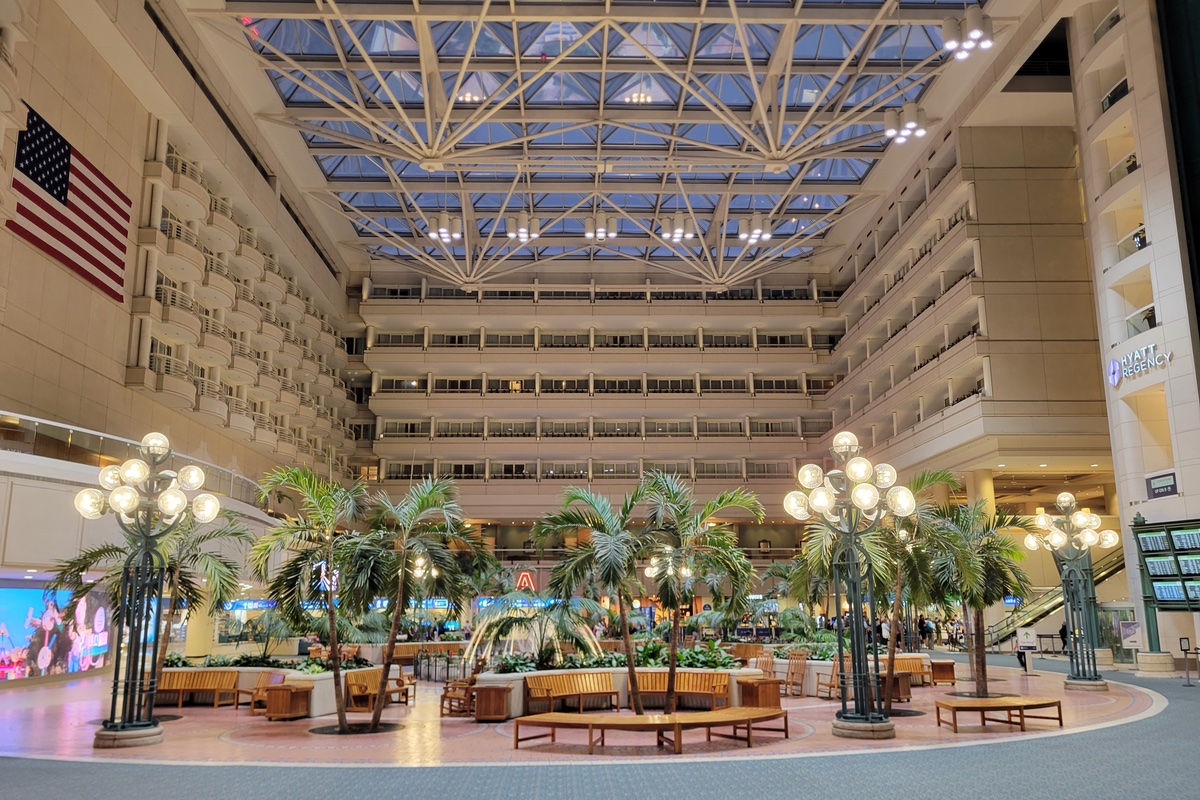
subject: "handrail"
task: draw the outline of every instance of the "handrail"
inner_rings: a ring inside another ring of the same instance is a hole
[[[316,403],[315,399],[311,394],[304,392],[299,392],[300,405],[309,408],[316,408]]]
[[[179,308],[188,311],[195,312],[195,302],[193,298],[182,291],[176,288],[158,284],[155,288],[155,297],[156,301],[163,305]]]
[[[277,275],[283,278],[283,273],[276,256],[272,255],[264,255],[264,268],[266,271]]]
[[[299,389],[298,384],[292,379],[285,377],[280,377],[281,391],[286,391],[292,393],[298,393]]]
[[[216,399],[222,399],[224,395],[220,382],[208,378],[198,377],[194,377],[193,380],[197,388],[198,395]]]
[[[213,334],[220,337],[228,337],[228,329],[223,323],[211,317],[201,315],[201,328],[203,333]]]
[[[176,357],[152,353],[149,360],[149,369],[156,374],[183,378],[191,381],[193,378],[185,361]]]
[[[198,183],[206,189],[208,188],[208,182],[197,164],[184,158],[176,153],[169,153],[164,162],[169,171],[177,175],[186,177]]]
[[[263,323],[271,324],[276,326],[280,326],[280,322],[275,313],[268,307],[259,302],[259,305]]]
[[[246,228],[239,228],[239,244],[247,245],[258,251],[259,249],[259,243],[256,234]]]
[[[250,289],[245,284],[237,283],[235,290],[235,298],[239,300],[246,301],[257,307],[257,303]]]
[[[1143,249],[1151,243],[1147,237],[1144,225],[1140,225],[1128,233],[1118,241],[1116,245],[1119,259],[1124,259]]]
[[[1101,100],[1101,113],[1105,112],[1129,93],[1128,77],[1126,76],[1116,83],[1113,87]]]
[[[210,196],[209,210],[233,220],[234,218],[234,212],[232,204],[228,198],[220,197],[214,195]]]
[[[259,375],[266,375],[275,378],[273,365],[268,360],[260,358],[256,358],[257,368]]]
[[[51,459],[101,466],[107,463],[119,463],[136,455],[140,442],[99,432],[78,426],[68,425],[9,411],[0,411],[6,430],[24,430],[33,435],[26,443],[28,454]],[[176,453],[163,468],[176,469],[185,464],[193,463],[203,467],[207,474],[204,490],[233,498],[253,506],[263,507],[258,498],[258,488],[254,481],[234,471],[200,458]],[[235,401],[245,403],[236,398],[226,397],[232,410]],[[157,361],[156,353],[151,359]]]
[[[290,343],[295,345],[300,346],[300,340],[296,334],[291,330],[287,328],[283,328],[284,342]]]
[[[164,218],[160,224],[160,231],[169,239],[174,239],[188,244],[199,249],[200,243],[197,234],[189,228],[183,222],[173,219]]]
[[[253,359],[257,359],[256,353],[249,345],[242,341],[237,339],[231,339],[232,355]]]
[[[1111,187],[1128,175],[1137,170],[1141,165],[1137,159],[1136,151],[1131,151],[1118,160],[1114,166],[1109,169],[1109,181]]]
[[[309,347],[305,345],[301,345],[302,359],[316,361],[316,355],[314,351]]]
[[[227,267],[214,253],[205,253],[205,266],[206,272],[218,275],[224,277],[229,277],[229,272]]]
[[[304,301],[305,313],[317,317],[319,321],[319,310],[311,300],[305,299]]]
[[[1021,606],[1012,614],[988,628],[985,633],[986,645],[990,647],[1001,643],[1016,633],[1017,628],[1031,626],[1063,606],[1063,596],[1061,587],[1055,587],[1029,604]],[[1124,551],[1118,548],[1093,564],[1093,583],[1098,584],[1125,568]]]
[[[242,398],[227,395],[225,399],[230,412],[248,416],[251,414],[251,408],[248,401]]]

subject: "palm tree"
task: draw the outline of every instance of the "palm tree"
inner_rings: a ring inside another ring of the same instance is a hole
[[[172,616],[177,608],[186,606],[189,614],[206,606],[207,615],[212,616],[226,603],[236,598],[239,590],[239,565],[226,555],[211,549],[229,545],[242,546],[254,540],[249,530],[230,514],[224,514],[220,525],[198,524],[191,517],[158,541],[157,546],[166,563],[160,644],[155,669],[156,676],[161,676],[170,641]],[[65,618],[73,619],[75,607],[82,598],[97,588],[103,588],[110,598],[120,597],[120,584],[126,561],[133,550],[133,544],[110,543],[83,550],[75,558],[55,563],[56,576],[47,584],[50,589],[71,591],[72,596],[65,610]],[[101,577],[94,583],[84,583],[84,573],[102,571]],[[113,625],[121,625],[119,604],[114,610]]]
[[[349,487],[320,477],[309,467],[281,467],[268,474],[259,485],[263,500],[279,489],[291,490],[297,498],[297,517],[284,520],[258,540],[251,549],[251,567],[257,578],[267,583],[267,594],[276,601],[276,608],[287,622],[297,628],[304,628],[307,612],[304,604],[312,599],[322,603],[327,625],[334,696],[340,734],[349,732],[341,681],[336,595],[340,577],[339,560],[341,541],[359,534],[344,529],[360,519],[366,500],[366,485],[359,480]],[[271,561],[281,551],[289,555],[271,577]]]
[[[739,546],[735,529],[727,523],[714,521],[714,516],[735,508],[747,511],[760,523],[764,516],[764,508],[755,494],[741,487],[719,494],[698,509],[691,488],[677,476],[661,472],[649,472],[642,479],[647,488],[649,531],[658,537],[646,550],[651,562],[648,575],[656,584],[656,593],[670,616],[670,631],[668,645],[668,673],[664,713],[674,713],[680,608],[691,601],[698,576],[726,576],[732,604],[726,611],[740,616],[754,577],[753,568],[743,549]]]
[[[645,498],[647,487],[640,482],[631,492],[626,494],[620,507],[616,509],[607,498],[585,489],[570,486],[565,490],[563,503],[559,512],[545,515],[535,526],[533,536],[539,547],[543,547],[560,533],[574,533],[581,529],[590,530],[588,542],[566,549],[564,556],[552,570],[550,587],[553,594],[563,600],[568,600],[580,590],[590,589],[597,582],[616,598],[619,627],[627,660],[631,701],[637,715],[644,713],[635,667],[634,653],[626,611],[632,602],[632,586],[637,580],[637,562],[645,547],[644,538],[629,531],[633,509]]]
[[[908,487],[918,500],[916,510],[903,523],[893,518],[888,529],[892,535],[887,540],[891,566],[894,573],[894,593],[890,616],[890,629],[886,662],[886,686],[892,686],[902,598],[906,587],[911,601],[930,600],[933,594],[931,583],[930,552],[944,550],[947,544],[944,537],[942,519],[929,496],[933,487],[944,486],[955,489],[959,486],[950,470],[923,470],[909,482]],[[885,694],[885,711],[891,713],[892,692],[888,690]]]
[[[539,669],[548,669],[561,662],[563,653],[561,643],[569,643],[578,652],[588,655],[599,654],[600,648],[592,629],[596,619],[606,614],[604,608],[592,599],[577,597],[565,598],[514,590],[499,597],[476,615],[476,626],[467,652],[468,656],[481,652],[488,656],[505,641],[510,645],[517,639],[529,640]]]
[[[985,501],[981,500],[973,504],[942,507],[936,512],[943,518],[945,532],[949,535],[945,545],[937,549],[932,558],[933,573],[941,590],[960,595],[964,607],[972,612],[974,651],[971,657],[976,678],[976,695],[982,697],[988,696],[983,617],[984,610],[1009,595],[1028,596],[1029,578],[1017,563],[1024,558],[1024,553],[1004,532],[1008,530],[1030,531],[1031,523],[1023,518],[1000,511],[989,515]]]
[[[371,515],[372,531],[348,541],[340,551],[340,561],[346,565],[342,594],[360,606],[369,605],[385,586],[394,592],[390,598],[391,622],[383,658],[384,668],[372,715],[371,730],[377,729],[387,695],[386,688],[400,622],[408,608],[408,602],[424,585],[433,585],[440,596],[446,596],[460,609],[468,592],[454,550],[483,552],[483,543],[479,536],[460,526],[462,511],[458,503],[456,486],[451,478],[436,478],[429,476],[414,484],[399,502],[393,502],[384,494],[377,495]]]

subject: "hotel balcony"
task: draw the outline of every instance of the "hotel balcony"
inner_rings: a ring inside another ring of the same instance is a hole
[[[335,332],[331,324],[324,320],[320,320],[320,333],[315,337],[310,337],[310,347],[319,355],[328,356],[335,348],[337,344]]]
[[[280,413],[292,415],[297,413],[300,407],[300,390],[296,382],[288,378],[280,378],[280,390],[272,409]]]
[[[278,304],[276,309],[280,318],[295,325],[304,317],[305,309],[305,303],[298,289],[293,282],[289,281],[286,292],[283,298]],[[308,337],[301,333],[297,325],[296,332],[303,339]]]
[[[311,382],[311,389],[314,394],[322,397],[326,397],[334,393],[334,382],[335,376],[331,368],[323,364],[318,364],[319,371],[315,380]]]
[[[347,367],[348,361],[348,356],[345,339],[335,334],[333,337],[334,341],[334,345],[332,349],[326,356],[326,362],[332,367],[339,370]]]
[[[315,407],[316,415],[316,419],[312,424],[312,428],[314,432],[323,437],[328,436],[331,432],[334,422],[334,416],[332,411],[328,408],[319,405]]]
[[[205,270],[202,280],[194,286],[194,296],[198,303],[209,309],[227,309],[232,306],[236,293],[236,284],[232,281],[227,266],[211,253],[205,253]]]
[[[255,424],[254,414],[248,402],[241,398],[226,396],[225,400],[228,410],[228,418],[226,424],[226,430],[232,438],[241,441],[249,440],[253,435]]]
[[[206,181],[198,165],[174,153],[169,153],[164,162],[152,161],[145,162],[142,175],[148,180],[159,183],[163,186],[167,204],[180,219],[188,221],[199,221],[205,218],[209,210],[210,196]]]
[[[297,438],[291,430],[280,428],[277,433],[277,440],[274,453],[278,456],[288,461],[294,461],[298,454],[297,443]]]
[[[199,417],[209,423],[224,427],[227,423],[229,411],[225,395],[219,382],[205,378],[195,378],[196,394],[195,404],[192,409]]]
[[[274,256],[266,256],[264,260],[264,270],[261,276],[254,285],[254,292],[263,302],[276,303],[281,302],[286,294],[287,282],[277,261]]]
[[[168,407],[176,409],[189,409],[195,407],[197,390],[187,364],[178,358],[156,354],[151,354],[148,368],[140,367],[126,367],[126,387],[152,394],[157,401]]]
[[[240,227],[237,247],[230,253],[229,262],[231,271],[240,278],[257,280],[261,278],[264,268],[265,258],[259,247],[257,237],[249,230]]]
[[[299,365],[293,369],[293,376],[298,382],[307,383],[315,381],[320,372],[320,366],[313,351],[306,346],[301,346],[301,359]]]
[[[212,196],[209,202],[208,213],[201,231],[201,236],[210,249],[219,252],[227,252],[235,249],[238,240],[239,226],[234,216],[233,206],[228,198]]]
[[[294,332],[285,328],[283,332],[283,340],[275,353],[275,364],[280,367],[293,369],[299,365],[303,357],[302,346]]]
[[[225,367],[230,363],[232,356],[232,344],[229,338],[226,326],[217,320],[206,316],[200,316],[201,328],[198,341],[192,348],[190,357],[193,362],[205,367]]]
[[[194,344],[198,342],[202,326],[201,319],[197,311],[195,301],[181,290],[163,285],[155,286],[155,300],[161,315],[155,322],[154,330],[160,337],[179,344]]]
[[[205,255],[196,233],[178,219],[164,219],[158,229],[146,227],[139,229],[138,240],[139,245],[157,252],[157,270],[179,283],[198,282],[203,274],[205,266]]]
[[[325,397],[325,401],[328,406],[341,410],[348,408],[353,408],[356,404],[348,393],[345,382],[340,378],[333,374],[332,378],[333,386],[333,390]]]
[[[302,391],[298,392],[299,405],[298,409],[291,413],[296,421],[306,426],[310,426],[315,422],[317,415],[315,397]]]
[[[254,350],[247,343],[231,338],[231,359],[223,374],[224,380],[232,385],[240,385],[254,383],[259,373],[258,358]]]
[[[284,331],[274,313],[266,307],[260,307],[261,322],[258,330],[249,332],[248,337],[249,342],[259,350],[275,352],[282,346],[284,339]]]
[[[258,331],[262,321],[262,311],[249,288],[242,284],[236,284],[234,301],[225,314],[225,323],[230,330],[239,333],[249,333]]]
[[[260,402],[265,401],[273,401],[279,398],[281,387],[281,380],[271,363],[264,359],[259,358],[257,362],[257,374],[253,385],[247,385],[246,394],[249,399]]]
[[[267,414],[259,412],[252,412],[254,427],[249,444],[251,448],[261,452],[274,453],[278,443],[278,428]]]
[[[295,322],[294,329],[301,339],[312,341],[318,338],[321,332],[322,325],[317,308],[312,302],[305,300],[304,305],[304,310],[300,318]]]

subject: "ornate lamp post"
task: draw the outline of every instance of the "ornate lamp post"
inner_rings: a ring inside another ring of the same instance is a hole
[[[1029,550],[1045,549],[1051,552],[1060,571],[1070,646],[1069,652],[1070,666],[1066,688],[1107,689],[1106,684],[1097,670],[1095,647],[1099,640],[1095,592],[1090,550],[1095,545],[1109,549],[1119,543],[1119,535],[1112,530],[1097,531],[1101,524],[1101,518],[1087,509],[1077,509],[1075,496],[1064,491],[1056,497],[1056,506],[1063,516],[1052,517],[1039,508],[1033,522],[1040,530],[1025,536],[1024,543]]]
[[[162,739],[162,730],[153,713],[156,685],[155,671],[160,629],[160,606],[167,561],[158,547],[160,540],[190,518],[202,523],[213,521],[220,511],[218,498],[206,493],[190,498],[183,492],[199,490],[205,482],[204,470],[194,465],[183,466],[178,472],[160,469],[172,456],[168,438],[160,433],[149,433],[142,439],[138,457],[100,470],[98,481],[102,489],[84,489],[77,494],[74,504],[78,512],[87,519],[97,519],[110,512],[116,515],[118,525],[130,542],[130,554],[125,563],[115,613],[114,677],[110,713],[95,737],[95,747],[121,747],[156,743]]]
[[[861,536],[877,528],[887,510],[898,517],[914,514],[917,502],[908,487],[896,486],[897,471],[888,464],[873,465],[865,458],[854,434],[842,431],[834,437],[830,451],[837,468],[826,473],[817,464],[806,464],[798,471],[798,481],[804,489],[788,493],[784,499],[784,509],[801,522],[815,517],[838,537],[833,552],[835,607],[840,609],[843,585],[850,614],[849,626],[851,670],[840,669],[842,707],[833,725],[833,735],[851,738],[894,738],[894,726],[885,712],[878,681],[879,661],[877,653],[872,674],[867,653],[867,624],[874,628],[876,617],[875,599],[870,590],[873,580],[873,566],[861,543]],[[838,636],[838,666],[843,665],[845,634]],[[864,619],[864,603],[869,605],[869,619]],[[847,703],[848,686],[852,689],[853,702]]]

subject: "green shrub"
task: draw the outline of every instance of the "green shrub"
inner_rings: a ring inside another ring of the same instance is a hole
[[[180,653],[176,651],[172,651],[167,654],[164,659],[164,667],[177,668],[193,666],[190,661]]]
[[[527,654],[512,654],[499,657],[495,667],[495,672],[500,674],[521,673],[532,672],[537,670],[536,664],[533,658]]]
[[[255,667],[278,668],[286,668],[291,665],[278,659],[255,654],[245,653],[236,656],[231,660],[231,665],[237,667]]]
[[[667,665],[667,647],[664,642],[649,641],[636,647],[635,654],[635,667],[658,667]]]
[[[741,666],[740,662],[729,653],[719,648],[715,642],[710,642],[705,645],[699,645],[689,649],[680,649],[677,654],[677,666],[685,668],[720,669],[735,669]]]
[[[228,667],[233,666],[233,661],[229,657],[221,655],[210,655],[204,661],[203,666],[208,667]]]

